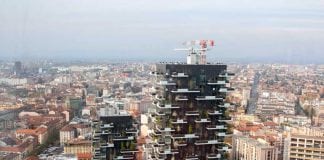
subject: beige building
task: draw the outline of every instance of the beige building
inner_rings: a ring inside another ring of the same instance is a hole
[[[233,142],[232,147],[233,145],[232,154],[232,159],[235,160],[277,160],[277,149],[274,147],[269,145],[266,141],[258,139],[258,140],[244,136],[237,135],[233,135]]]
[[[62,147],[64,144],[65,143],[72,139],[74,139],[76,135],[76,129],[70,125],[67,125],[63,127],[60,131],[60,143]]]
[[[73,140],[69,140],[64,146],[64,153],[69,154],[77,154],[75,155],[82,153],[91,153],[92,149],[92,142],[88,140],[80,139],[71,139]]]
[[[296,135],[291,135],[285,142],[285,154],[288,155],[284,157],[284,160],[323,160],[324,158],[324,137],[322,136],[316,136]]]

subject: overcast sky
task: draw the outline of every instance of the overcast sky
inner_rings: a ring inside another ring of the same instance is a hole
[[[47,0],[0,0],[0,58],[71,58],[86,59],[90,58],[97,59],[145,59],[149,60],[166,59],[184,59],[187,54],[173,51],[174,48],[180,48],[183,41],[201,39],[214,39],[216,46],[206,56],[211,60],[252,61],[268,61],[294,63],[302,62],[307,63],[324,63],[324,0],[273,0],[269,1],[261,0],[161,0]]]

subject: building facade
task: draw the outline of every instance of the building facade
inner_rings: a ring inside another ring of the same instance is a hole
[[[227,66],[220,64],[179,64],[171,63],[169,64],[157,64],[155,74],[157,79],[156,92],[152,93],[155,97],[154,103],[155,109],[151,115],[151,121],[154,123],[150,125],[150,135],[152,139],[151,149],[148,159],[228,159],[230,154],[226,153],[229,149],[228,145],[223,142],[225,138],[231,136],[231,131],[227,124],[231,119],[228,114],[227,109],[231,104],[226,101],[226,93],[234,90],[228,86],[228,78],[232,75],[227,72]]]
[[[259,140],[258,140],[244,136],[234,135],[233,138],[232,160],[276,160],[278,159],[277,154],[277,150],[274,146],[270,146],[267,142]]]

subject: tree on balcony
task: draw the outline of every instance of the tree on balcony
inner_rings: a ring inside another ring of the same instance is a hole
[[[192,125],[189,125],[188,130],[189,134],[193,133],[193,130]]]

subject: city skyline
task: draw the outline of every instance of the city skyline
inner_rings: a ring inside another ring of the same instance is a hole
[[[65,60],[72,59],[112,60],[116,59],[127,60],[181,60],[185,53],[174,52],[173,48],[181,48],[183,41],[201,39],[215,39],[215,46],[206,57],[213,61],[240,62],[261,62],[300,63],[323,63],[324,56],[322,52],[324,48],[321,44],[324,39],[323,35],[324,31],[323,11],[324,5],[322,1],[294,1],[290,0],[280,1],[279,0],[265,3],[253,0],[221,2],[206,1],[202,2],[192,1],[160,1],[152,2],[144,0],[135,2],[125,1],[77,1],[66,3],[66,1],[27,1],[21,2],[15,1],[1,1],[0,12],[0,40],[1,44],[0,51],[0,58],[19,59],[25,59],[44,58]]]

